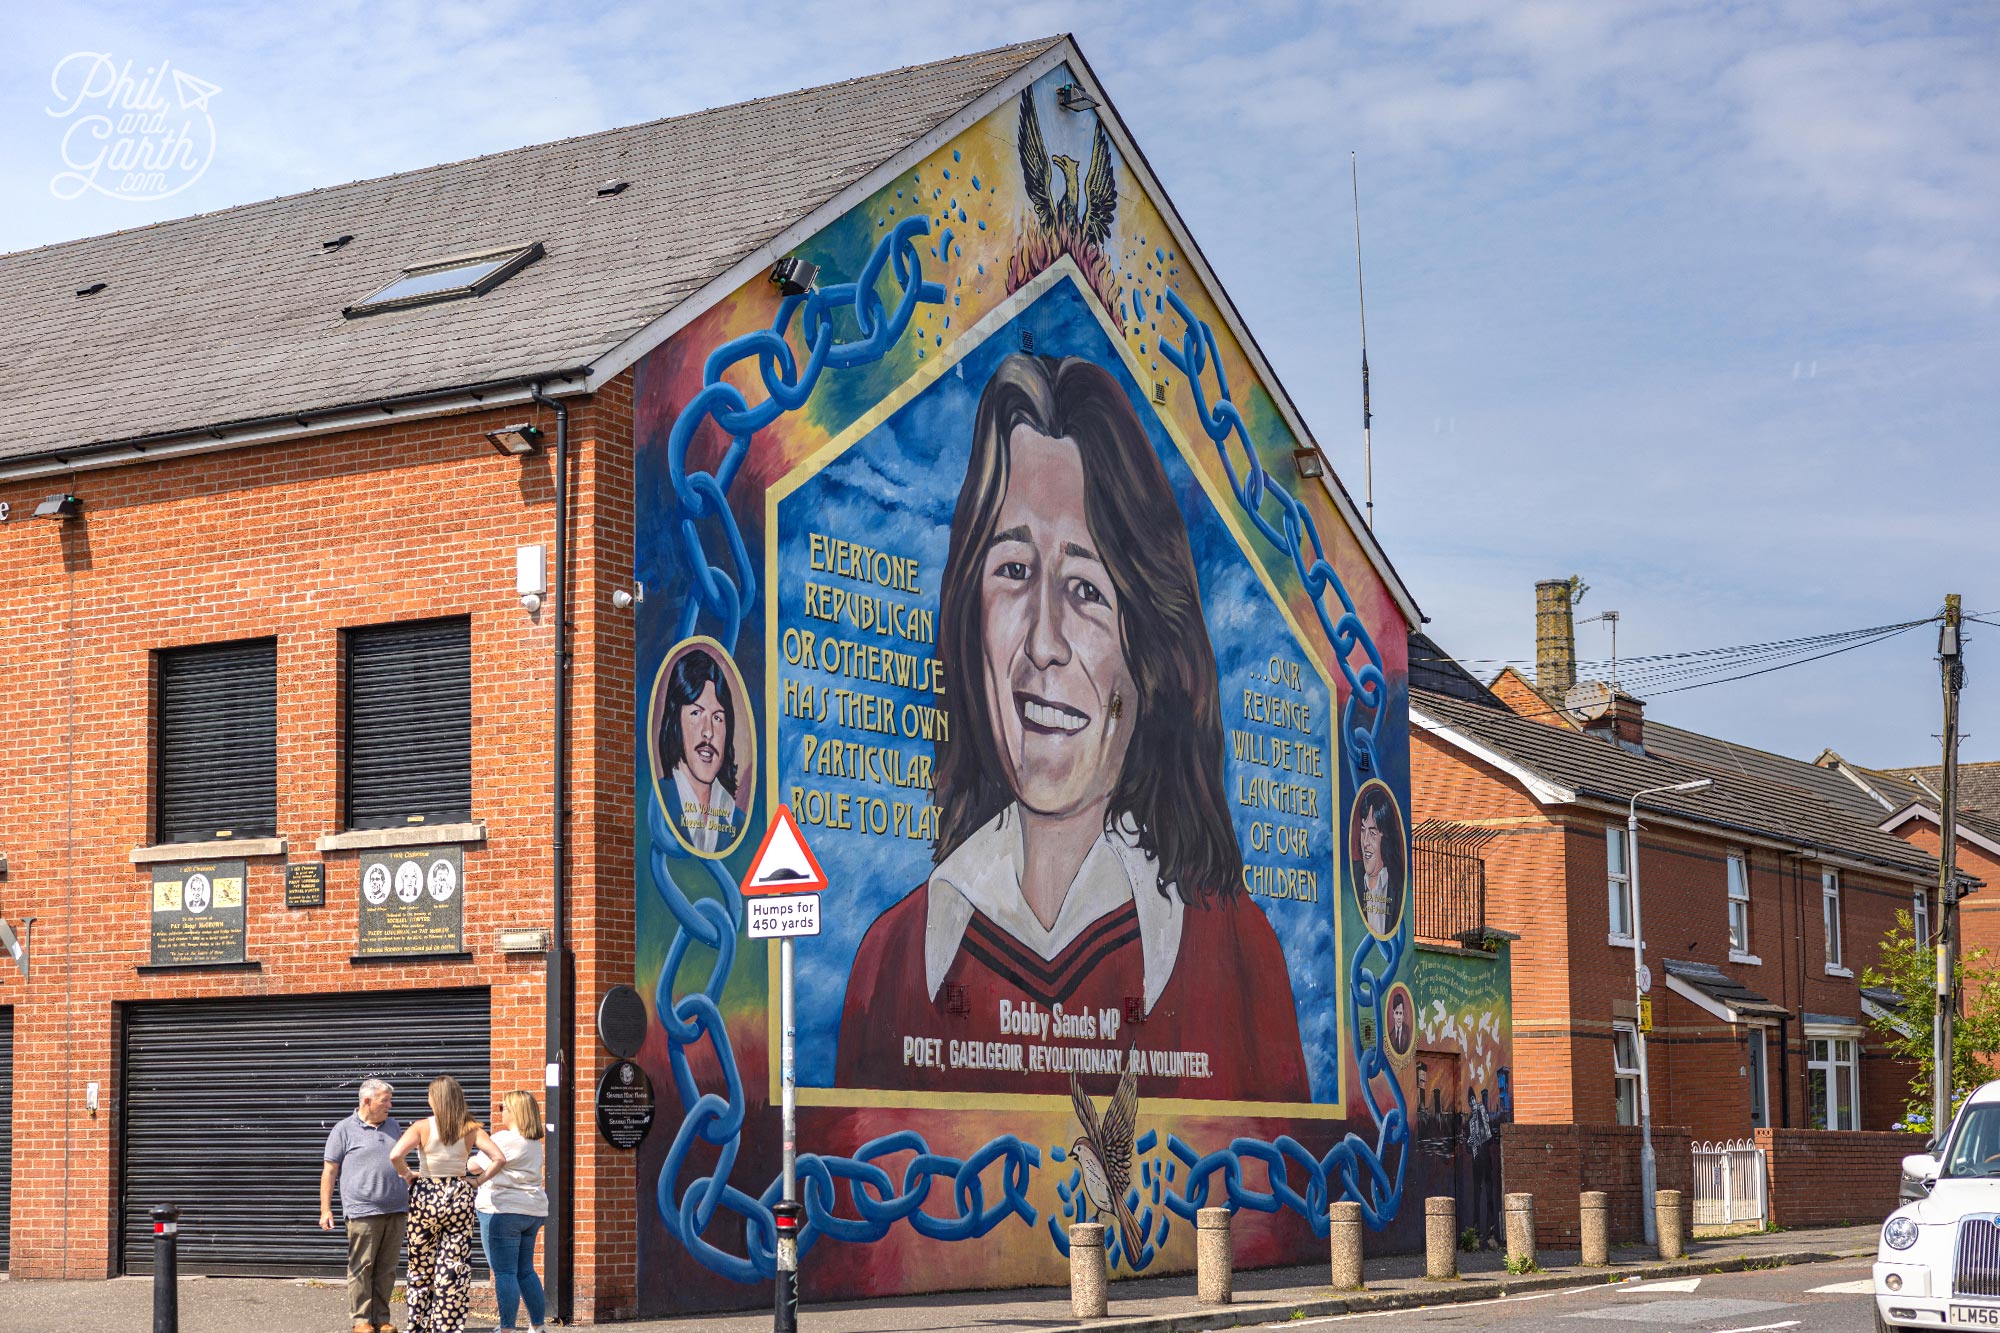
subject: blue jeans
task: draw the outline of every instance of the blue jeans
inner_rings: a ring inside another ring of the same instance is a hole
[[[481,1212],[477,1214],[483,1247],[493,1276],[500,1328],[514,1329],[518,1305],[525,1302],[531,1326],[540,1327],[545,1323],[545,1293],[534,1264],[536,1236],[546,1219],[523,1214]]]

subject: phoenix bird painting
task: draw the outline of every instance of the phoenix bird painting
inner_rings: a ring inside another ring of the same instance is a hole
[[[1070,1073],[1073,1109],[1082,1132],[1071,1147],[1071,1156],[1079,1166],[1083,1189],[1098,1218],[1114,1216],[1128,1264],[1139,1252],[1140,1232],[1126,1201],[1134,1152],[1139,1054],[1135,1047],[1101,1122],[1091,1098],[1086,1095],[1075,1072]]]
[[[1017,146],[1031,217],[1024,220],[1021,242],[1008,268],[1008,291],[1018,290],[1065,253],[1072,258],[1108,311],[1117,312],[1121,301],[1115,262],[1106,252],[1119,204],[1113,148],[1102,118],[1096,118],[1088,169],[1067,154],[1051,154],[1046,146],[1031,87],[1020,94]],[[1061,175],[1061,195],[1052,197],[1052,168]]]

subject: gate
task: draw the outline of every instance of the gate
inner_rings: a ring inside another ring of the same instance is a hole
[[[1724,1143],[1696,1143],[1692,1145],[1694,1198],[1693,1223],[1696,1227],[1768,1222],[1765,1155],[1750,1139]]]

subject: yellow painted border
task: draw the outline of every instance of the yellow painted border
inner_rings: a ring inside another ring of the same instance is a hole
[[[777,724],[779,711],[778,522],[779,505],[788,497],[934,383],[1062,280],[1070,280],[1136,383],[1149,383],[1152,375],[1136,358],[1121,328],[1111,323],[1073,261],[1065,255],[971,326],[829,442],[806,456],[766,489],[764,557],[767,659],[766,714],[767,775],[777,773]],[[1341,695],[1319,654],[1232,513],[1236,498],[1221,488],[1189,445],[1173,415],[1148,401],[1145,405],[1161,423],[1329,693],[1328,735],[1330,755],[1337,765],[1341,741],[1337,720]],[[1069,1113],[1070,1099],[1062,1094],[946,1093],[797,1086],[796,1104],[817,1107],[929,1109]],[[1330,990],[1337,1009],[1336,1040],[1342,1097],[1334,1103],[1219,1101],[1178,1098],[1147,1099],[1148,1114],[1347,1120],[1348,1007],[1342,981],[1338,976]],[[768,1096],[773,1105],[781,1098],[781,1018],[774,1003],[768,1007]],[[1332,871],[1337,887],[1345,861],[1345,821],[1330,820],[1333,831]],[[1332,904],[1337,958],[1345,967],[1344,892]],[[778,951],[767,948],[768,995],[779,990]],[[1340,771],[1336,766],[1330,777],[1335,809],[1340,808]]]

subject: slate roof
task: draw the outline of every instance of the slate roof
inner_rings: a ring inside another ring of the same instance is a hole
[[[1645,723],[1645,742],[1648,750],[1696,762],[1714,770],[1745,772],[1761,780],[1793,788],[1844,811],[1856,819],[1876,826],[1890,813],[1837,770],[1650,720]]]
[[[2000,820],[2000,761],[1961,763],[1958,768],[1960,813],[1982,816],[1989,821]],[[1916,767],[1875,770],[1877,775],[1893,780],[1897,785],[1908,784],[1904,797],[1896,803],[1899,808],[1914,799],[1923,799],[1935,807],[1943,782],[1942,765]]]
[[[1807,790],[1736,765],[1659,752],[1636,755],[1596,737],[1551,726],[1430,691],[1411,690],[1411,710],[1471,738],[1552,783],[1586,798],[1623,805],[1639,790],[1709,777],[1715,785],[1703,792],[1654,794],[1640,801],[1639,808],[1854,858],[1909,878],[1935,879],[1935,860],[1845,808]]]
[[[1670,959],[1665,962],[1665,970],[1736,1013],[1788,1017],[1791,1013],[1781,1005],[1751,990],[1713,964],[1698,961]]]
[[[1484,706],[1504,709],[1505,705],[1483,684],[1422,631],[1412,631],[1408,637],[1408,667],[1410,688],[1430,690]]]
[[[0,397],[33,408],[34,427],[0,436],[0,462],[71,453],[88,446],[552,374],[585,366],[1063,39],[1050,38],[780,96],[0,256]],[[541,240],[548,255],[482,297],[348,320],[340,313],[414,263]],[[600,199],[596,186],[614,176],[631,183],[623,193]],[[331,252],[321,242],[350,233],[353,241]],[[88,298],[74,293],[100,281],[107,288]]]

